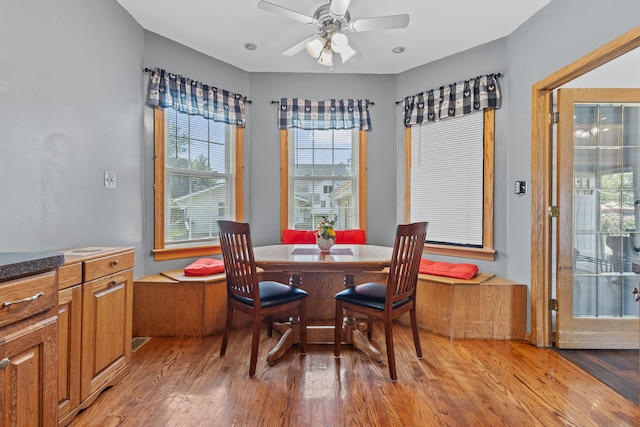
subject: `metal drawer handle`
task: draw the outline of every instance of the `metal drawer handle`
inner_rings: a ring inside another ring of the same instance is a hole
[[[5,369],[9,366],[10,362],[10,360],[9,358],[5,358],[1,360],[0,361],[0,370],[4,370]]]
[[[120,263],[119,262],[116,258],[112,263],[111,262],[112,266],[116,266]]]
[[[4,308],[8,307],[12,305],[27,303],[35,300],[43,296],[45,292],[40,292],[30,297],[15,301],[5,302],[3,303],[2,308]]]

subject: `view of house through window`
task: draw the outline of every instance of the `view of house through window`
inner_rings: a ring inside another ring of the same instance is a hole
[[[359,186],[358,177],[358,129],[338,130],[310,130],[291,128],[288,132],[289,195],[288,200],[288,228],[307,230],[315,229],[322,218],[336,221],[336,229],[350,229],[359,227],[358,190]]]
[[[165,113],[164,218],[164,245],[198,244],[211,244],[218,241],[217,220],[234,218],[234,186],[235,126],[207,119],[201,116],[182,113],[172,109],[166,109]]]

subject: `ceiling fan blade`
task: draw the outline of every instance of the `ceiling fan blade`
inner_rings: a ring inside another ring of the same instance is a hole
[[[315,34],[314,34],[297,43],[289,48],[282,52],[282,55],[288,56],[292,56],[298,53],[306,48],[306,44],[313,39],[319,35]]]
[[[390,29],[406,28],[409,23],[409,14],[401,14],[399,15],[392,15],[380,17],[359,19],[353,21],[348,24],[348,30],[354,32],[368,31]]]
[[[258,8],[263,10],[269,12],[294,20],[307,24],[311,24],[315,23],[314,18],[292,10],[283,7],[264,0],[262,0],[257,3]]]
[[[333,18],[341,18],[345,15],[350,4],[352,0],[330,0],[330,7],[329,11]]]

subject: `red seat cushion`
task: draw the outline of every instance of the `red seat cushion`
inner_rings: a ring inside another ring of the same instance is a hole
[[[223,260],[219,260],[210,258],[202,258],[195,261],[184,269],[185,276],[204,276],[224,272],[224,264]]]
[[[365,244],[366,242],[365,234],[364,230],[360,229],[350,229],[346,230],[336,230],[336,244]]]
[[[473,278],[478,272],[478,266],[473,264],[457,263],[437,262],[422,258],[421,262],[419,272],[423,274],[428,274],[449,277],[463,279],[467,280]]]
[[[316,243],[315,230],[304,230],[284,229],[282,237],[282,244],[311,244]]]
[[[316,230],[304,230],[284,229],[282,237],[282,244],[312,244],[316,243]],[[366,239],[364,230],[358,229],[350,229],[346,230],[336,230],[336,244],[366,244]]]

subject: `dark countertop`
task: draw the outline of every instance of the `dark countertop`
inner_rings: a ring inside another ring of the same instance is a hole
[[[44,252],[4,253],[0,252],[0,282],[24,276],[36,274],[56,268],[63,265],[65,261],[65,257],[63,253],[59,252]]]

